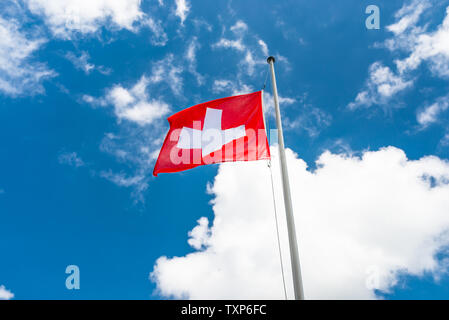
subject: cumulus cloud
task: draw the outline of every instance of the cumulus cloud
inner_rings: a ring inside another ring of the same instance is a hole
[[[144,193],[148,188],[148,184],[155,159],[162,143],[163,136],[166,132],[166,128],[159,120],[170,112],[170,105],[160,96],[153,97],[151,92],[155,92],[160,84],[167,84],[176,95],[182,93],[182,79],[180,75],[182,69],[175,66],[173,55],[169,55],[161,61],[154,63],[151,74],[142,76],[136,83],[130,86],[122,84],[117,84],[105,90],[105,94],[97,98],[86,94],[80,99],[94,107],[112,107],[119,126],[117,132],[105,134],[100,146],[100,150],[115,157],[119,163],[127,167],[119,171],[103,170],[97,175],[121,187],[131,188],[134,201],[144,203]]]
[[[399,75],[394,74],[389,67],[385,66],[379,62],[374,62],[369,69],[369,78],[366,82],[364,90],[358,93],[354,102],[349,103],[348,108],[352,110],[362,106],[369,107],[375,104],[378,105],[386,104],[397,93],[413,85],[413,81],[405,79]]]
[[[423,12],[430,6],[429,2],[425,0],[414,0],[407,4],[406,4],[399,10],[395,13],[395,17],[397,21],[391,25],[387,26],[387,29],[392,32],[396,35],[400,35],[411,27],[415,26]]]
[[[66,39],[72,38],[75,33],[88,34],[97,32],[103,26],[109,26],[119,29],[123,29],[134,30],[134,24],[145,16],[140,7],[142,0],[25,0],[31,12],[42,17],[54,35],[61,38]]]
[[[142,77],[131,89],[126,89],[119,85],[114,86],[107,94],[107,98],[114,106],[116,116],[120,119],[124,119],[138,123],[140,125],[150,124],[155,120],[167,114],[170,108],[165,102],[153,99],[149,100],[146,92],[146,88],[148,84],[148,80],[146,77]]]
[[[399,51],[408,52],[408,57],[401,59],[397,59],[395,62],[399,72],[402,73],[409,72],[417,69],[423,62],[427,62],[432,72],[437,76],[446,78],[449,77],[449,6],[446,10],[446,14],[442,23],[436,27],[435,31],[429,31],[427,26],[421,26],[417,25],[419,18],[425,10],[431,7],[429,1],[414,1],[408,6],[404,6],[400,11],[402,15],[400,21],[387,27],[391,31],[397,36],[391,39],[386,42],[387,47],[393,51]]]
[[[190,5],[188,1],[189,0],[175,0],[176,7],[175,11],[175,15],[179,17],[181,21],[181,24],[183,24],[190,10]]]
[[[449,163],[434,156],[425,157],[418,160],[409,160],[401,149],[388,147],[375,151],[365,151],[360,157],[326,152],[319,157],[315,171],[307,170],[307,164],[289,149],[287,155],[305,292],[306,298],[369,299],[378,298],[375,289],[385,293],[396,285],[400,275],[421,276],[425,274],[438,275],[445,271],[445,264],[435,256],[448,244],[449,217],[446,212],[449,205]],[[209,191],[215,197],[212,201],[214,217],[211,227],[203,218],[189,235],[189,243],[196,251],[180,257],[159,257],[150,276],[156,284],[160,294],[167,297],[198,299],[254,299],[261,298],[283,299],[283,293],[275,230],[269,173],[266,162],[258,162],[222,164]],[[282,251],[284,262],[288,295],[292,298],[291,274],[286,235],[286,230],[276,149],[272,149],[273,170],[280,226]]]
[[[170,109],[169,105],[163,101],[158,99],[150,99],[147,92],[147,87],[149,83],[149,79],[143,75],[140,80],[135,85],[128,89],[118,84],[109,89],[104,97],[97,98],[87,95],[82,96],[84,101],[95,106],[102,106],[113,105],[115,115],[119,121],[125,120],[133,122],[141,126],[147,125],[167,114]]]
[[[419,125],[423,128],[427,127],[432,124],[438,122],[440,114],[448,109],[449,105],[449,95],[442,97],[438,98],[434,103],[424,108],[417,113],[417,121]]]
[[[195,249],[199,250],[206,246],[207,246],[207,242],[210,236],[209,222],[207,218],[206,217],[202,217],[197,221],[198,225],[188,233],[189,238],[187,243]]]
[[[0,288],[0,300],[9,300],[13,298],[14,296],[14,294],[8,290],[6,289],[4,285],[1,285]]]
[[[406,3],[395,15],[396,21],[386,28],[393,33],[393,37],[389,38],[381,45],[391,51],[397,56],[406,53],[404,57],[394,60],[396,72],[378,62],[371,65],[369,78],[366,84],[366,88],[358,94],[354,101],[348,105],[351,110],[361,106],[386,105],[397,94],[407,88],[413,86],[414,78],[413,71],[423,64],[428,67],[434,76],[447,79],[449,75],[449,7],[446,8],[445,16],[441,24],[437,24],[434,30],[430,30],[430,21],[423,21],[422,17],[428,10],[432,10],[434,6],[428,0],[416,0]]]
[[[7,95],[14,96],[25,94],[29,95],[43,93],[44,89],[42,83],[44,80],[56,76],[55,72],[47,68],[45,64],[33,60],[34,53],[46,42],[46,39],[38,37],[33,37],[21,30],[21,26],[18,20],[12,19],[5,19],[0,16],[0,91]]]
[[[118,123],[118,132],[110,132],[105,135],[100,146],[100,150],[111,155],[128,168],[118,171],[106,170],[100,171],[99,176],[119,186],[132,189],[132,195],[136,202],[144,202],[144,193],[147,189],[154,162],[166,132],[165,123],[158,121],[170,112],[170,105],[159,95],[153,97],[153,92],[161,92],[161,85],[165,85],[178,95],[182,93],[182,80],[181,73],[183,69],[175,64],[174,56],[170,54],[160,61],[154,62],[151,74],[144,75],[134,84],[130,86],[122,84],[118,84],[106,89],[103,96],[95,97],[86,94],[82,96],[81,101],[89,104],[94,107],[112,107]]]

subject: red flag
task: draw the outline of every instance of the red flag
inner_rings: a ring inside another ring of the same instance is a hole
[[[262,106],[262,91],[219,99],[199,104],[178,112],[168,118],[170,128],[162,147],[153,172],[154,177],[160,173],[177,172],[193,168],[201,165],[233,161],[250,161],[266,159],[270,159],[270,152],[264,122]]]

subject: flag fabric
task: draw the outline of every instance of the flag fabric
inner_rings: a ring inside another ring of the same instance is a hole
[[[266,159],[270,159],[270,152],[265,127],[262,106],[262,90],[254,93],[223,98],[199,104],[181,111],[169,117],[170,128],[162,147],[153,172],[154,177],[161,173],[177,172],[208,164],[235,161],[252,161]]]

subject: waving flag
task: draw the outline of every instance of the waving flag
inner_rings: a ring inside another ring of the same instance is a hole
[[[165,139],[152,175],[156,176],[162,172],[176,172],[186,170],[201,165],[231,161],[251,161],[265,159],[270,159],[270,151],[264,123],[262,104],[262,91],[247,94],[219,99],[196,105],[179,112],[168,118],[170,129]],[[285,209],[286,213],[294,293],[297,300],[303,300],[304,296],[292,204],[291,198],[280,111],[274,67],[275,58],[271,56],[267,59],[270,69],[277,128],[278,146]],[[273,177],[271,172],[272,190],[274,198],[274,190]]]
[[[202,165],[232,161],[251,161],[271,158],[264,122],[262,106],[262,90],[253,93],[214,100],[196,105],[181,111],[169,117],[170,128],[162,147],[153,172],[154,177],[160,173],[177,172],[193,168]]]

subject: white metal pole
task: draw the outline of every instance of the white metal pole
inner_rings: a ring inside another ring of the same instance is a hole
[[[270,66],[272,85],[276,118],[276,122],[278,131],[278,138],[280,162],[281,173],[283,188],[284,202],[286,213],[291,263],[293,278],[294,291],[296,300],[304,300],[304,294],[301,274],[297,240],[292,205],[287,166],[284,146],[284,142],[279,104],[274,67],[275,58],[271,56],[267,60]]]

